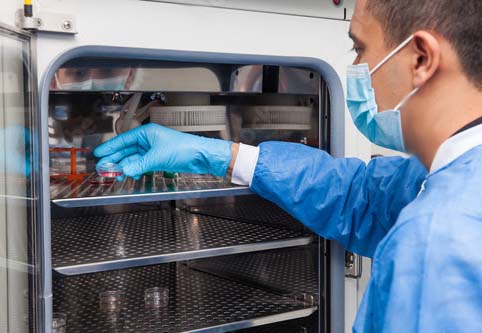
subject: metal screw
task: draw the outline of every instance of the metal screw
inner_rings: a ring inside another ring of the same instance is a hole
[[[71,30],[72,28],[72,22],[70,20],[66,20],[62,23],[64,24],[62,25],[65,30]]]
[[[116,104],[122,104],[123,100],[124,100],[122,96],[119,92],[114,92],[112,96],[112,102]],[[126,112],[127,112],[127,110],[123,111]]]
[[[42,26],[42,20],[39,18],[37,18],[36,21],[37,26],[40,27]]]
[[[160,92],[156,92],[151,95],[150,98],[152,101],[157,100],[161,102],[161,103],[165,103],[167,99],[167,98],[164,94]]]

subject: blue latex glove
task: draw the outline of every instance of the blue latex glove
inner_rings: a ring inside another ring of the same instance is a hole
[[[12,126],[0,129],[0,135],[4,144],[3,150],[0,154],[0,160],[1,170],[0,172],[12,175],[29,176],[31,171],[30,154],[30,133],[24,126],[16,125],[12,125]]]
[[[225,176],[232,157],[231,147],[232,142],[198,136],[177,131],[155,124],[148,124],[121,134],[103,143],[94,150],[94,156],[103,158],[97,163],[111,162],[118,163],[122,168],[125,175],[138,180],[144,173],[154,171],[181,172],[203,174],[211,174],[217,176]]]

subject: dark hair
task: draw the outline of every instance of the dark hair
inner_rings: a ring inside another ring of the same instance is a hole
[[[441,35],[450,42],[458,55],[462,68],[466,75],[478,88],[482,90],[482,0],[367,0],[366,8],[381,24],[386,34],[385,38],[388,47],[392,47],[400,43],[418,30],[431,30]]]

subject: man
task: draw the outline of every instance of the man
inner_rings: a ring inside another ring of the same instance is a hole
[[[147,171],[158,170],[207,173],[232,176],[232,182],[249,185],[253,191],[279,205],[321,236],[336,240],[350,250],[373,258],[372,276],[354,326],[354,332],[482,332],[482,56],[482,0],[358,0],[349,31],[358,57],[348,71],[347,103],[355,124],[372,141],[383,146],[413,153],[416,157],[406,159],[397,157],[375,159],[367,165],[356,159],[334,159],[322,151],[291,143],[269,142],[253,147],[181,133],[155,125],[148,125],[116,137],[96,149],[95,154],[107,161],[120,162],[127,176],[138,177]]]

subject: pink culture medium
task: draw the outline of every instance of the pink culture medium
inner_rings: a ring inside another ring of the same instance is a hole
[[[115,178],[123,175],[123,171],[121,167],[118,164],[114,163],[107,162],[105,163],[99,164],[96,166],[96,170],[98,174],[100,177],[111,178]]]

